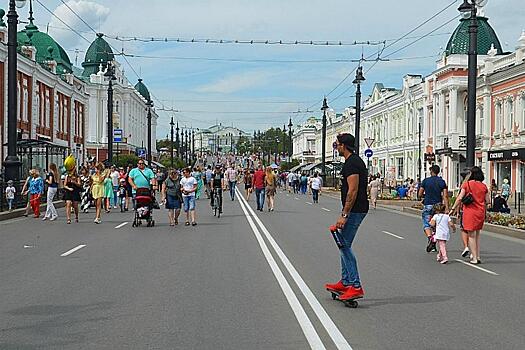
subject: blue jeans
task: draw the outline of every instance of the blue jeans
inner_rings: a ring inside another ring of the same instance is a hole
[[[119,203],[118,192],[118,190],[119,186],[113,186],[113,198],[111,198],[110,205],[117,206],[117,203]]]
[[[430,224],[431,218],[432,220],[433,209],[433,205],[424,205],[422,212],[423,230],[432,229],[432,227]]]
[[[265,198],[265,188],[256,188],[256,198],[257,208],[258,210],[262,210],[264,206]]]
[[[184,196],[183,199],[183,203],[184,211],[186,212],[195,210],[195,196]]]
[[[307,184],[305,183],[301,183],[300,188],[301,195],[302,194],[306,194],[307,190]]]
[[[344,246],[340,250],[342,274],[342,281],[344,285],[351,285],[357,288],[361,287],[360,277],[359,276],[356,258],[351,247],[361,223],[366,216],[366,213],[349,213],[349,215],[345,225],[342,230],[342,237]]]
[[[230,196],[233,201],[235,197],[236,181],[229,181],[229,186]]]
[[[315,189],[312,188],[312,192],[313,200],[316,204],[318,202],[319,190]]]

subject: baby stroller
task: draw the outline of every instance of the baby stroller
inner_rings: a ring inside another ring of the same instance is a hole
[[[135,205],[135,216],[131,227],[137,227],[142,225],[142,220],[145,220],[147,224],[147,227],[153,227],[155,224],[155,222],[152,215],[153,205],[152,191],[148,188],[139,188],[136,190]]]

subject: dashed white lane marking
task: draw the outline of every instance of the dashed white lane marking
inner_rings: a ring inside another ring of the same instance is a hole
[[[84,248],[87,245],[80,245],[60,255],[62,257],[68,256],[69,255],[79,250],[80,249]]]
[[[312,205],[314,204],[310,202],[306,202],[307,203],[305,204]]]
[[[253,219],[247,209],[248,205],[243,198],[238,202],[257,240],[265,258],[269,265],[294,314],[311,348],[322,350],[327,348],[324,345],[307,314],[277,263],[273,257],[269,249]]]
[[[340,350],[351,350],[353,349],[330,317],[299,273],[282,250],[268,230],[251,207],[244,201],[246,207],[261,229],[264,235],[287,270],[303,295],[336,346]]]
[[[387,231],[382,231],[382,233],[386,234],[401,240],[404,240],[404,237],[402,237]]]
[[[454,259],[454,260],[463,264],[477,269],[487,273],[495,276],[499,276],[499,274],[484,268],[478,266],[462,260],[458,259]]]
[[[124,222],[120,224],[115,227],[115,229],[118,229],[128,224],[128,222]]]
[[[323,207],[322,210],[329,212],[331,211],[331,210]]]

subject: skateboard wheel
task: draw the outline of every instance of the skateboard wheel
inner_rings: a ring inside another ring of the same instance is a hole
[[[336,293],[332,293],[332,299],[335,300],[337,299],[337,294]]]
[[[350,301],[345,302],[345,306],[351,308],[357,308],[358,306],[358,302],[354,300]]]

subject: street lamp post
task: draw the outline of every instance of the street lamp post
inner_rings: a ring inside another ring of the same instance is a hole
[[[171,137],[171,144],[170,161],[170,165],[172,169],[174,165],[174,124],[173,117],[171,117],[170,125]]]
[[[292,121],[290,116],[288,127],[289,139],[289,160],[291,163],[293,152],[292,133],[292,128],[293,126]]]
[[[328,109],[327,101],[326,96],[323,101],[323,105],[321,109],[323,111],[322,126],[322,175],[323,183],[326,183],[326,151],[326,131],[327,117],[326,112]]]
[[[188,153],[190,143],[189,140],[189,136],[188,129],[186,129],[185,132],[185,148],[184,146],[185,152],[185,161],[188,166],[189,160],[189,151]]]
[[[418,180],[421,181],[422,177],[422,168],[421,149],[421,138],[422,116],[420,115],[418,119],[419,120],[418,125],[418,172],[419,176]]]
[[[355,153],[360,156],[359,150],[360,138],[360,127],[361,105],[361,87],[360,89],[361,82],[365,81],[362,71],[362,67],[360,65],[356,71],[356,77],[353,82],[354,85],[355,83],[357,88],[356,93],[356,108],[355,131]]]
[[[151,153],[152,145],[152,117],[151,110],[153,106],[153,103],[150,99],[147,104],[148,109],[147,110],[147,148],[148,146],[147,158],[149,167],[152,167],[152,151]]]
[[[192,151],[192,161],[194,161],[196,160],[195,145],[195,138],[194,131],[192,128],[191,133],[191,137],[192,147],[191,145]]]
[[[113,63],[109,62],[108,61],[106,73],[103,75],[109,79],[107,94],[108,94],[107,109],[107,146],[108,144],[107,153],[108,151],[107,158],[108,162],[111,164],[113,163],[112,158],[113,160],[113,80],[116,80]]]
[[[477,68],[477,36],[478,30],[476,2],[481,4],[481,0],[464,0],[463,4],[457,9],[465,16],[470,15],[469,36],[468,69],[468,96],[467,119],[467,128],[466,137],[467,141],[466,154],[466,167],[470,168],[474,166],[475,162],[476,134],[475,126],[476,110],[476,90]]]
[[[16,7],[22,8],[26,2],[25,0],[9,0],[9,10],[7,15],[8,21],[8,109],[7,134],[8,143],[7,156],[4,162],[5,172],[5,180],[14,180],[16,183],[20,178],[20,169],[21,163],[17,155],[17,67],[17,33],[18,15],[16,11]]]
[[[181,158],[179,157],[181,156],[180,147],[179,131],[179,129],[180,131],[178,122],[177,120],[176,129],[176,137],[175,146],[177,150],[177,157]]]

